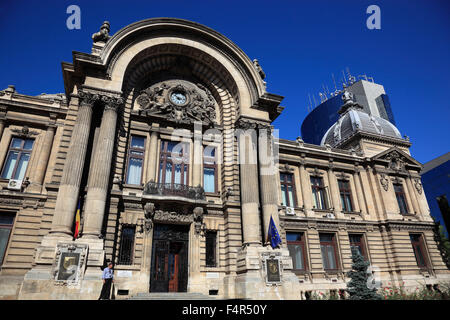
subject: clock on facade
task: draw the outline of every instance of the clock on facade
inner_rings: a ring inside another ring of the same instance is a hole
[[[187,102],[187,98],[185,93],[179,91],[175,91],[170,94],[170,99],[174,104],[179,105],[183,105]]]

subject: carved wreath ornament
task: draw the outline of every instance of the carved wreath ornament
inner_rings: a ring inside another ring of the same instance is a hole
[[[385,191],[388,191],[389,186],[389,182],[388,179],[387,179],[385,174],[381,174],[380,179],[380,183]]]
[[[204,86],[200,84],[195,84],[181,80],[179,81],[166,81],[152,86],[142,91],[135,101],[140,107],[140,112],[144,112],[148,115],[162,117],[168,120],[178,123],[192,123],[195,121],[200,121],[207,125],[214,125],[216,116],[215,107],[215,101],[210,91]]]

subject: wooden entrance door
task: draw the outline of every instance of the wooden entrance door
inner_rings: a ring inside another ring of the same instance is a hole
[[[152,254],[152,267],[150,281],[150,292],[187,292],[187,259],[188,237],[188,228],[184,226],[172,225],[155,225]]]

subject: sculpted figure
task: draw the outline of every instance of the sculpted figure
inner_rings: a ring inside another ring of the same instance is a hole
[[[110,37],[109,33],[110,29],[110,25],[108,21],[105,21],[100,28],[100,31],[93,34],[92,36],[93,42],[106,42]]]

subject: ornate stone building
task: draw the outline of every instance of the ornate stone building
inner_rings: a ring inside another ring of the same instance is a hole
[[[266,92],[265,75],[257,60],[252,61],[231,40],[204,26],[186,20],[160,18],[145,20],[126,26],[111,37],[107,21],[95,35],[91,54],[73,52],[73,63],[62,63],[65,94],[32,96],[21,94],[12,86],[0,92],[0,162],[1,166],[0,217],[0,297],[4,299],[98,299],[101,287],[101,271],[107,260],[115,262],[115,298],[125,298],[148,292],[189,292],[225,298],[304,299],[319,290],[342,290],[346,288],[345,272],[351,268],[350,247],[356,247],[374,266],[375,274],[382,282],[414,288],[420,283],[430,285],[450,280],[450,274],[443,263],[432,233],[433,225],[419,174],[421,165],[409,155],[410,142],[403,139],[396,128],[382,119],[365,114],[348,93],[344,95],[341,118],[325,135],[322,146],[306,144],[299,138],[295,141],[276,139],[271,124],[284,109],[279,105],[283,97]],[[272,217],[282,239],[280,248],[272,249],[268,241],[268,229]],[[81,216],[79,235],[74,239],[77,208]]]

